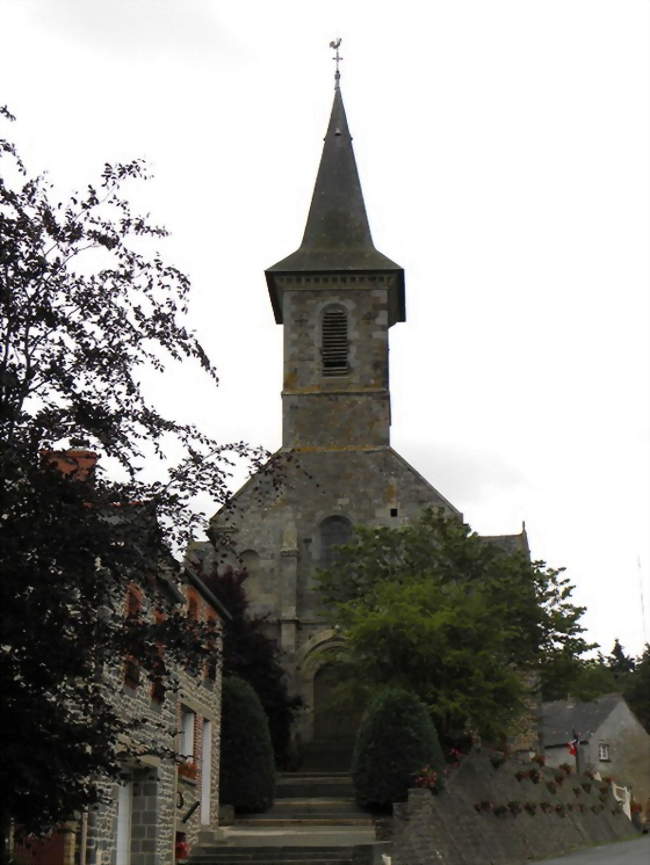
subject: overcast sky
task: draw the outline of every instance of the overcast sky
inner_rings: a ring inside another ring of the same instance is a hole
[[[533,555],[566,569],[586,607],[589,635],[608,651],[616,636],[635,654],[650,637],[649,527],[648,99],[648,3],[644,0],[404,0],[399,3],[376,0],[248,0],[0,0],[0,99],[19,117],[13,135],[32,170],[48,169],[62,193],[95,180],[104,162],[145,156],[156,178],[132,196],[174,233],[161,251],[192,278],[191,322],[220,371],[222,385],[217,393],[188,366],[150,384],[162,406],[224,440],[241,437],[275,450],[280,444],[281,329],[273,320],[262,271],[294,250],[301,240],[333,94],[332,38],[342,36],[342,88],[375,245],[406,270],[407,321],[391,331],[392,444],[484,534],[515,533],[525,519]]]

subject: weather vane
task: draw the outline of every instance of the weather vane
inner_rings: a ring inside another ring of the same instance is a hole
[[[336,64],[335,77],[335,88],[338,88],[339,84],[340,77],[339,64],[343,59],[339,53],[339,48],[341,44],[342,40],[340,37],[329,43],[330,48],[335,49],[336,53],[332,59],[334,59]]]

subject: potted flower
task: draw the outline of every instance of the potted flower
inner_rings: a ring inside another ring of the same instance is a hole
[[[189,760],[178,765],[178,773],[179,777],[190,780],[196,780],[198,773],[198,767],[195,761]]]

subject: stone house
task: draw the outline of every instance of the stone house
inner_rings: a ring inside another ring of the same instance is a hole
[[[541,732],[547,765],[554,767],[577,760],[579,770],[592,769],[604,777],[610,777],[618,783],[631,788],[633,798],[643,805],[650,796],[650,736],[632,712],[621,694],[611,693],[586,702],[568,699],[542,703]],[[575,758],[569,754],[568,745],[575,737],[578,741],[578,752]]]
[[[253,615],[266,616],[268,633],[281,646],[290,691],[301,696],[306,706],[295,734],[302,753],[327,751],[326,766],[335,766],[334,745],[345,751],[354,735],[356,721],[350,714],[328,711],[328,701],[338,676],[330,657],[339,637],[323,618],[315,582],[316,571],[331,562],[334,548],[349,539],[354,525],[398,527],[417,519],[425,507],[438,508],[462,518],[461,512],[390,445],[389,330],[406,319],[404,269],[375,248],[371,235],[338,79],[304,237],[298,250],[265,271],[274,320],[284,328],[284,376],[282,392],[282,446],[271,462],[271,468],[252,477],[211,521],[211,544],[193,547],[194,560],[203,558],[208,569],[234,555],[250,574],[245,586]],[[500,537],[500,542],[527,552],[526,534]]]
[[[150,680],[134,657],[118,657],[100,673],[104,696],[118,709],[117,714],[132,730],[124,740],[124,758],[119,782],[104,781],[101,786],[102,802],[42,842],[16,846],[16,861],[40,865],[173,865],[179,840],[189,849],[201,838],[210,840],[218,835],[221,696],[221,669],[218,660],[223,618],[230,614],[199,577],[187,570],[178,581],[178,565],[169,554],[161,554],[150,575],[128,585],[125,597],[116,597],[114,608],[117,614],[150,621],[161,615],[160,608],[167,606],[198,622],[210,622],[214,632],[214,657],[206,661],[196,675],[160,651],[172,685],[165,690],[162,680]],[[97,455],[83,451],[68,451],[45,456],[64,472],[85,481],[92,476]],[[117,523],[125,517],[118,511],[106,518]],[[150,519],[145,516],[144,530],[149,530]]]
[[[137,663],[128,658],[109,673],[108,681],[125,718],[145,718],[145,724],[129,743],[129,751],[139,754],[125,759],[120,783],[107,783],[104,788],[108,803],[84,817],[78,833],[79,865],[169,865],[176,859],[176,845],[181,841],[189,851],[200,839],[209,840],[217,835],[219,804],[218,786],[221,695],[221,675],[218,663],[207,662],[200,676],[191,675],[178,665],[174,665],[172,674],[177,683],[175,689],[165,692],[156,682],[140,676]],[[174,602],[186,608],[188,617],[201,621],[214,622],[216,642],[222,617],[227,614],[220,602],[196,575],[187,571],[185,582],[178,586],[170,580],[160,579],[161,590],[172,594]],[[147,599],[137,586],[129,588],[126,605],[131,611],[140,604],[143,616],[153,614],[155,599]],[[165,757],[150,752],[165,750]]]

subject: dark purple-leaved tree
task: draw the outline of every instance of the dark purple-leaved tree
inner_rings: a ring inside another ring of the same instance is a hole
[[[152,367],[162,372],[168,360],[194,363],[216,383],[216,373],[194,335],[183,326],[189,287],[187,276],[164,262],[153,247],[167,232],[133,212],[122,191],[124,183],[146,178],[142,162],[105,166],[98,183],[60,203],[44,175],[29,176],[12,142],[0,136],[0,559],[0,691],[4,700],[0,721],[0,828],[11,819],[28,830],[40,831],[91,805],[97,798],[96,778],[116,776],[125,747],[119,733],[139,720],[121,718],[101,688],[101,669],[129,654],[152,679],[166,676],[157,647],[164,642],[167,656],[186,664],[200,663],[204,639],[172,605],[161,624],[124,620],[125,589],[133,579],[156,594],[156,605],[165,607],[167,594],[160,587],[161,569],[174,570],[171,552],[182,549],[202,521],[191,505],[194,495],[205,492],[222,504],[228,497],[228,473],[243,458],[258,466],[265,455],[241,443],[219,444],[194,427],[163,416],[145,397],[139,379],[141,370]],[[160,456],[158,479],[143,480],[142,466]],[[119,466],[120,483],[103,474],[102,465]],[[96,471],[88,468],[86,452],[100,453]],[[8,125],[14,117],[3,107],[0,122]],[[71,466],[61,452],[77,451]]]
[[[222,573],[218,574],[218,568],[214,565],[212,570],[200,576],[229,611],[231,618],[224,622],[223,633],[223,676],[235,676],[248,682],[255,690],[267,716],[274,752],[276,766],[281,769],[291,768],[293,758],[290,738],[292,722],[303,704],[301,698],[289,694],[286,676],[281,664],[280,649],[276,642],[265,633],[266,617],[251,615],[245,589],[245,582],[248,576],[245,569],[222,568]]]

